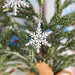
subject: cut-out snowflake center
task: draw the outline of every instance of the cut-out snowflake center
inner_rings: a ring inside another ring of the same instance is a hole
[[[38,54],[42,45],[48,45],[46,46],[51,47],[51,44],[48,43],[47,40],[46,40],[48,35],[52,33],[52,31],[47,32],[49,33],[43,32],[42,31],[42,30],[40,26],[42,25],[39,23],[37,28],[36,32],[31,32],[27,30],[26,31],[29,35],[30,33],[31,39],[29,42],[30,43],[25,44],[27,45],[25,46],[32,45],[34,44],[37,49],[37,52]]]

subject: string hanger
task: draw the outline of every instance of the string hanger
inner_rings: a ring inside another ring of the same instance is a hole
[[[41,25],[41,29],[45,28],[44,27],[42,20],[44,12],[44,5],[43,7],[42,3],[43,5],[45,0],[41,0],[40,10],[40,14],[38,14],[39,18],[39,22]]]

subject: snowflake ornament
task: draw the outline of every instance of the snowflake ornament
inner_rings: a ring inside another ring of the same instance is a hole
[[[26,44],[24,45],[26,46],[34,44],[37,50],[37,52],[38,54],[42,45],[48,45],[46,46],[51,47],[51,43],[47,43],[49,42],[46,40],[48,35],[52,33],[52,31],[46,32],[42,32],[41,25],[41,23],[39,22],[36,32],[32,32],[27,30],[25,31],[31,36],[31,40]]]
[[[29,7],[29,3],[25,2],[21,0],[11,0],[9,1],[7,0],[7,3],[2,7],[4,8],[9,7],[13,8],[14,15],[18,15],[17,14],[18,7],[19,9],[21,6],[25,7]]]

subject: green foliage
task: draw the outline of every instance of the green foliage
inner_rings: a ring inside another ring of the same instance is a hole
[[[3,10],[2,5],[3,7],[3,0],[0,0],[0,25],[1,23],[0,28],[0,34],[2,31],[2,29],[6,27],[9,23],[8,24],[9,20],[9,19],[6,12],[2,12]]]
[[[66,8],[66,7],[75,2],[74,0],[65,0],[64,5],[63,3],[62,9]]]
[[[45,3],[46,0],[38,0],[39,4],[39,5],[43,7]]]
[[[4,54],[0,53],[0,71],[3,71],[7,69],[5,68],[4,67],[7,61],[7,56]]]
[[[4,45],[0,44],[0,49],[4,47],[2,46]]]
[[[2,22],[1,30],[3,27],[7,27],[4,32],[0,31],[1,32],[0,35],[0,70],[4,72],[8,67],[12,66],[16,66],[16,63],[11,65],[7,65],[5,64],[9,61],[20,61],[26,63],[26,64],[28,67],[29,68],[24,67],[25,70],[21,69],[23,68],[18,67],[17,69],[21,70],[25,72],[26,71],[37,72],[35,73],[39,74],[37,68],[35,66],[38,62],[42,61],[46,63],[48,63],[48,64],[53,70],[55,74],[59,72],[65,68],[69,67],[70,66],[75,66],[75,54],[71,55],[65,54],[66,55],[62,55],[62,53],[69,50],[71,51],[75,51],[75,36],[74,34],[75,30],[67,32],[64,32],[61,30],[67,26],[70,26],[75,24],[75,12],[71,13],[70,13],[67,15],[62,17],[61,14],[62,14],[62,10],[75,1],[71,0],[65,0],[64,4],[62,6],[61,1],[62,0],[55,0],[55,9],[56,7],[55,13],[50,22],[48,24],[46,20],[43,12],[38,16],[30,2],[27,0],[26,1],[30,3],[30,7],[28,8],[24,8],[17,10],[19,11],[17,16],[11,15],[7,15],[7,11],[11,12],[13,10],[9,8],[7,9],[3,9],[1,6],[3,6],[3,1],[1,0],[0,4],[0,17],[4,16],[4,18],[2,19],[0,19],[1,24]],[[51,29],[53,32],[48,38],[47,40],[52,43],[52,47],[42,46],[40,50],[41,50],[39,54],[37,54],[36,50],[37,49],[31,46],[26,47],[25,44],[29,41],[28,39],[29,35],[25,32],[25,29],[27,29],[31,31],[35,31],[35,27],[36,27],[38,23],[35,21],[34,16],[37,18],[39,18],[42,22],[42,31],[46,31],[47,29]],[[15,35],[19,38],[20,42],[19,41],[20,45],[21,46],[10,46],[9,42],[11,38],[14,34]],[[22,18],[26,20],[25,25],[21,25],[15,21],[13,17],[17,17]],[[67,42],[64,44],[63,44],[59,41],[64,38],[68,38]],[[38,0],[39,5],[43,8],[44,7],[44,3],[40,2],[43,0]],[[63,26],[59,29],[55,28],[58,26],[56,25],[61,25]],[[10,73],[7,73],[3,75],[7,75]],[[20,30],[21,27],[24,30]],[[14,56],[15,56],[15,58],[11,58]],[[58,47],[62,46],[61,47],[61,48]],[[17,63],[17,64],[21,65],[18,63]],[[13,29],[14,27],[14,31]],[[5,69],[4,67],[5,65]],[[45,3],[45,0],[44,1]]]

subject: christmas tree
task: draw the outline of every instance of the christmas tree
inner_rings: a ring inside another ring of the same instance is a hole
[[[0,25],[1,23],[0,28],[0,73],[2,73],[4,75],[8,75],[15,70],[13,68],[13,70],[9,72],[6,72],[7,69],[12,66],[15,67],[16,65],[16,69],[18,69],[25,72],[31,72],[32,75],[36,74],[37,75],[42,75],[39,68],[41,68],[41,66],[39,67],[38,63],[40,63],[42,65],[46,65],[52,69],[54,75],[56,75],[60,72],[64,70],[66,68],[70,66],[75,66],[75,54],[69,55],[68,54],[62,55],[62,53],[68,50],[74,51],[75,49],[75,34],[74,36],[75,29],[71,31],[64,31],[65,27],[72,26],[74,26],[75,24],[75,12],[72,12],[64,16],[61,15],[64,8],[65,8],[71,4],[75,2],[74,0],[65,0],[64,4],[62,6],[61,1],[62,0],[55,0],[55,11],[54,15],[49,23],[48,24],[44,15],[44,8],[45,0],[37,0],[39,5],[41,9],[41,10],[38,15],[35,11],[32,5],[29,0],[5,0],[1,0],[0,3]],[[15,18],[18,18],[16,17],[25,19],[25,25],[22,25],[15,21]],[[25,63],[28,66],[21,67],[19,66],[23,64],[21,63],[8,64],[6,63],[10,61],[17,61]],[[64,43],[61,41],[66,38],[66,42]],[[13,12],[12,14],[7,13],[9,12]],[[52,74],[47,74],[50,75]],[[44,68],[46,68],[45,66]],[[6,30],[3,30],[4,29]],[[32,74],[33,73],[35,74]]]

